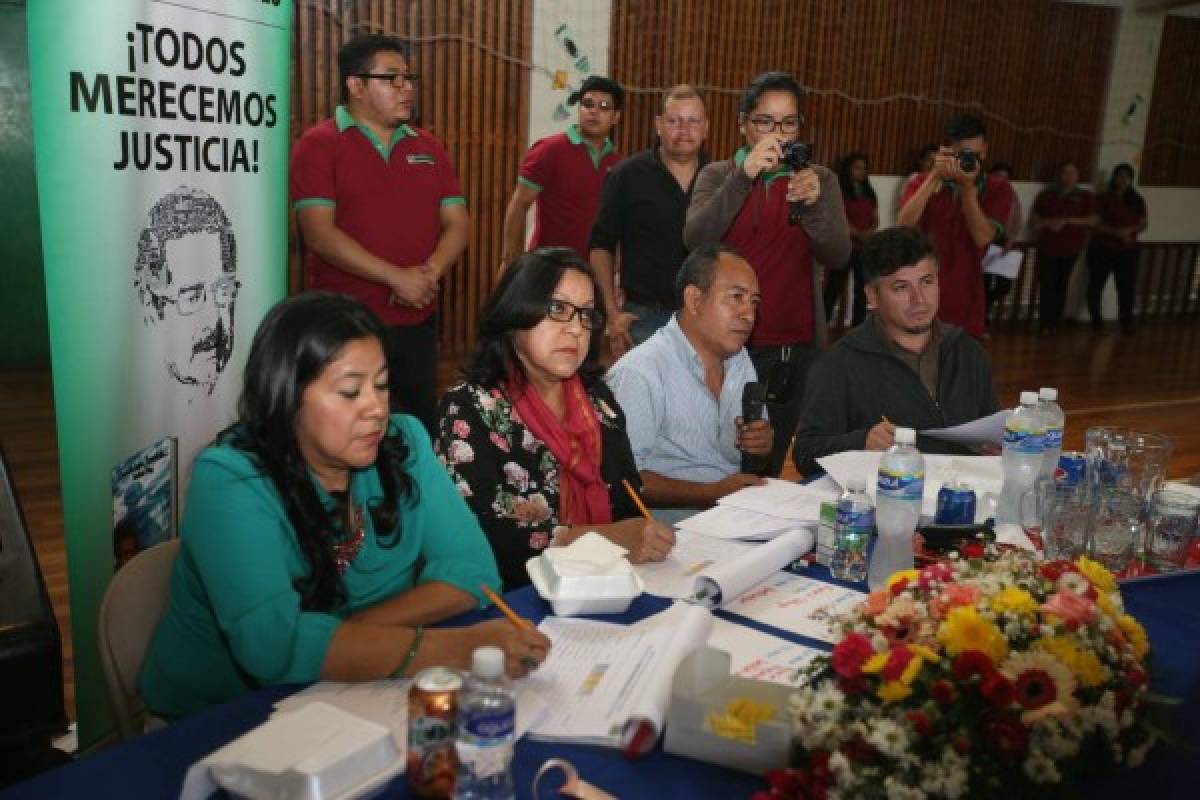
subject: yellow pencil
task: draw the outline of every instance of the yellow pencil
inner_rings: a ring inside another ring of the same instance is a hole
[[[527,620],[517,615],[507,603],[486,584],[481,584],[481,590],[496,606],[504,615],[507,619],[520,629],[529,630],[533,630],[532,624]]]
[[[624,487],[632,500],[643,516],[648,521],[654,519],[636,491],[626,478],[623,482]]]

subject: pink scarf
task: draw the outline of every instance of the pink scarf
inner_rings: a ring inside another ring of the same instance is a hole
[[[563,382],[565,413],[561,422],[523,375],[510,373],[507,388],[517,413],[532,433],[546,444],[560,465],[559,485],[560,505],[558,517],[561,524],[603,524],[613,521],[608,487],[600,474],[601,440],[598,419],[579,376],[575,375]]]

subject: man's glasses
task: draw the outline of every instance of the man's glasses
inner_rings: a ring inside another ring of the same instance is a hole
[[[419,74],[411,72],[403,73],[361,73],[356,76],[362,79],[371,79],[387,81],[395,88],[403,88],[406,83],[414,86],[419,80]]]
[[[224,276],[213,280],[211,284],[201,283],[180,287],[174,297],[169,293],[155,292],[163,301],[176,304],[179,314],[185,316],[193,314],[200,310],[208,300],[210,290],[214,305],[221,308],[227,307],[235,300],[241,283],[231,276]]]
[[[614,104],[608,100],[599,100],[589,97],[584,97],[579,102],[582,107],[589,110],[593,110],[598,109],[602,111],[607,111],[614,108]]]
[[[551,299],[548,303],[546,309],[546,315],[551,320],[564,323],[570,323],[578,315],[583,328],[590,331],[602,327],[605,321],[604,313],[600,309],[577,306],[565,300]]]
[[[760,134],[769,134],[777,129],[784,134],[790,134],[798,132],[804,121],[803,116],[790,116],[780,120],[775,119],[769,116],[753,116],[749,120],[755,131]]]

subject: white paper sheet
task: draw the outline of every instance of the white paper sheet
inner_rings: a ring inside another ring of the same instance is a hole
[[[713,629],[708,642],[709,646],[728,652],[731,656],[731,674],[738,677],[771,682],[794,687],[802,683],[796,672],[824,651],[791,642],[754,629],[714,617]]]
[[[546,703],[547,711],[529,732],[531,738],[579,742],[619,747],[632,722],[644,720],[652,726],[656,736],[662,729],[675,669],[682,659],[709,639],[713,619],[708,609],[679,602],[667,610],[629,626],[581,619],[546,617],[538,627],[554,642],[550,656],[528,680],[529,690],[537,692]]]
[[[1006,417],[1012,412],[1006,408],[991,415],[952,427],[919,431],[922,435],[953,443],[976,448],[985,443],[1002,445]]]
[[[847,611],[867,596],[861,592],[789,573],[778,573],[762,584],[723,606],[724,610],[790,632],[831,643],[841,640],[841,634],[833,631],[826,620],[814,617],[817,611],[825,611],[835,614]]]
[[[732,540],[768,540],[795,526],[795,521],[724,505],[717,505],[712,508],[698,513],[677,523],[676,527],[680,530],[685,530],[716,538]]]
[[[937,494],[943,484],[953,476],[971,486],[975,491],[978,499],[988,492],[999,495],[1003,481],[1003,468],[1000,456],[950,456],[929,454],[924,456],[926,471],[922,513],[932,518],[936,512]],[[875,501],[876,479],[881,452],[873,451],[848,451],[819,458],[817,463],[842,487],[852,476],[864,476],[867,480],[867,492]]]
[[[813,549],[816,537],[815,530],[807,527],[786,532],[770,542],[752,547],[729,560],[715,563],[701,571],[694,579],[695,591],[693,597],[710,604],[718,598],[723,602],[736,598],[764,581]]]
[[[1025,254],[1020,250],[1015,248],[1006,252],[997,245],[989,245],[982,264],[982,271],[987,274],[995,274],[1013,280],[1018,276]]]
[[[676,543],[669,556],[664,561],[634,565],[634,569],[642,580],[646,592],[658,596],[680,599],[691,596],[694,591],[695,576],[712,565],[732,559],[756,545],[743,542],[716,538],[696,533],[686,529],[678,529]]]
[[[717,503],[721,506],[730,506],[771,516],[800,521],[819,521],[821,504],[828,502],[836,503],[840,493],[827,485],[815,486],[768,478],[764,485],[747,487],[721,498]]]

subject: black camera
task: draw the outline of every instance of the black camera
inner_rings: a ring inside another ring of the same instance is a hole
[[[957,152],[956,157],[961,170],[966,173],[972,173],[976,171],[979,165],[978,155],[973,149],[965,148]]]
[[[789,167],[794,171],[799,171],[810,166],[812,158],[811,144],[794,140],[783,143],[781,153],[781,162]]]

